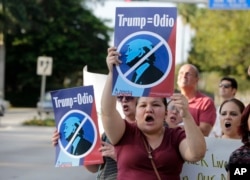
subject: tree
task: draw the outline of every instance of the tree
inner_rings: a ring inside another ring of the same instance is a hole
[[[42,55],[51,56],[53,59],[53,75],[47,78],[47,89],[50,90],[82,85],[82,70],[85,65],[88,65],[88,70],[96,72],[106,72],[106,66],[105,62],[106,52],[110,38],[109,33],[111,30],[102,21],[95,17],[91,11],[85,7],[83,0],[55,0],[51,1],[35,0],[8,0],[6,3],[6,15],[9,20],[6,25],[7,29],[6,34],[6,94],[12,102],[12,96],[19,94],[27,94],[29,97],[33,95],[32,105],[38,99],[41,77],[36,75],[36,69],[37,57]],[[25,102],[25,95],[18,101]],[[71,83],[65,84],[65,80]]]
[[[211,10],[204,8],[200,8],[195,5],[186,5],[182,4],[178,6],[179,12],[185,22],[190,24],[195,31],[195,35],[192,40],[191,50],[187,61],[197,66],[201,72],[214,72],[219,74],[219,76],[236,76],[243,88],[244,81],[249,78],[247,75],[247,68],[250,63],[250,43],[249,39],[250,31],[249,27],[250,21],[250,11],[238,10]]]
[[[200,69],[207,72],[216,70],[222,75],[235,75],[240,76],[245,79],[247,78],[246,70],[250,62],[250,44],[249,40],[250,31],[249,27],[250,21],[250,11],[216,11],[206,10],[202,10],[203,13],[199,13],[196,17],[196,22],[193,26],[196,32],[195,36],[192,42],[192,47],[188,61],[200,67]]]

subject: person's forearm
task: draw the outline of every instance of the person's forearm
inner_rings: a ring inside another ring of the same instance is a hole
[[[189,151],[191,156],[194,161],[199,160],[203,157],[204,157],[206,150],[206,144],[204,136],[200,129],[196,124],[193,119],[192,115],[189,112],[186,117],[183,118],[184,124],[185,133],[186,133],[187,144],[189,148]]]
[[[100,165],[101,167],[101,164],[94,164],[92,165],[85,165],[84,167],[89,171],[93,173],[96,173],[98,170]]]
[[[207,136],[205,137],[209,136],[210,133],[212,129],[212,126],[207,123],[200,123],[200,126],[199,127],[204,136]]]
[[[119,141],[123,134],[125,130],[125,123],[122,119],[121,115],[119,113],[116,108],[116,97],[112,96],[112,73],[110,72],[107,77],[106,83],[104,87],[102,96],[101,101],[101,117],[104,130],[108,138],[112,144],[116,144]]]

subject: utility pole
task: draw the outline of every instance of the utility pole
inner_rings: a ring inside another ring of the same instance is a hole
[[[2,39],[2,43],[0,38],[0,98],[3,98],[4,99],[5,94],[4,90],[5,78],[5,42],[6,26],[6,19],[5,14],[6,16],[5,9],[5,0],[2,0],[2,6],[3,20],[3,24]]]

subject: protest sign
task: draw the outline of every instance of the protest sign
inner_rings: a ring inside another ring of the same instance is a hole
[[[114,68],[113,75],[113,88],[112,95],[119,96],[119,95],[136,96],[145,96],[166,97],[171,96],[174,90],[174,78],[175,56],[177,11],[176,7],[117,7],[116,9],[114,43],[117,48],[117,51],[122,55],[118,58],[123,62]]]
[[[225,139],[209,137],[210,138],[206,138],[207,149],[205,157],[201,160],[195,163],[186,162],[183,167],[183,169],[181,175],[181,180],[227,180],[227,173],[225,167],[225,166],[229,159],[230,154],[236,149],[242,145],[241,141],[239,140]]]
[[[99,164],[103,163],[103,159],[101,154],[98,150],[101,145],[99,132],[98,127],[97,117],[94,94],[93,86],[87,86],[83,87],[79,87],[59,90],[51,92],[52,100],[57,128],[60,134],[60,138],[57,145],[56,150],[56,158],[55,167],[66,167],[86,165],[95,164]]]

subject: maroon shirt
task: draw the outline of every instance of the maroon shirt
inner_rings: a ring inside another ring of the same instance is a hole
[[[137,127],[136,124],[130,124],[126,122],[126,129],[124,134],[122,138],[119,142],[115,147],[117,153],[118,175],[118,180],[148,180],[157,179],[153,167],[149,158],[142,139],[144,135],[142,133]],[[179,152],[179,145],[182,140],[186,137],[185,133],[183,129],[178,127],[174,129],[166,127],[165,133],[162,142],[159,147],[155,149],[152,153],[153,159],[155,163],[159,173],[162,179],[178,180],[180,179],[180,175],[184,161],[181,156]]]

